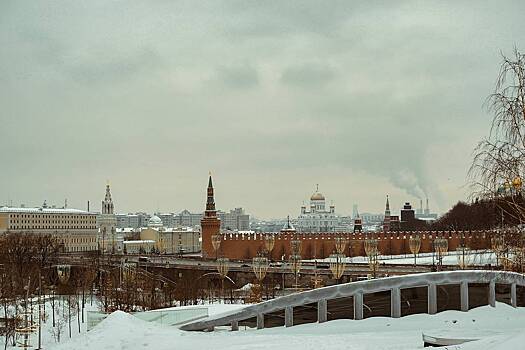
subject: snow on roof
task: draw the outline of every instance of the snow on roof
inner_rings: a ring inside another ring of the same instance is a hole
[[[20,207],[10,207],[4,206],[0,208],[0,213],[32,213],[39,214],[37,213],[54,214],[79,214],[92,215],[96,215],[96,213],[84,211],[84,210],[68,208],[50,208],[36,207],[32,208]]]
[[[143,230],[152,229],[162,234],[163,233],[182,232],[200,232],[199,230],[192,227],[144,227],[140,228],[141,232]]]
[[[131,227],[127,227],[125,228],[116,228],[116,232],[122,233],[135,232],[135,229]]]
[[[123,241],[124,244],[142,244],[151,243],[155,243],[155,241],[153,240],[130,240],[126,241]]]

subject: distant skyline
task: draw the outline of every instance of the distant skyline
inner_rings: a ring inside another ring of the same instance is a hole
[[[300,207],[315,190],[316,184],[339,214],[351,215],[353,203],[362,211],[383,213],[386,194],[390,194],[392,209],[397,212],[406,200],[418,208],[420,198],[429,197],[431,210],[443,213],[459,200],[467,200],[466,175],[476,143],[489,132],[490,116],[482,105],[493,90],[503,53],[510,54],[515,46],[524,51],[525,26],[523,1],[397,1],[393,2],[307,1],[223,1],[219,2],[173,1],[126,2],[122,1],[42,2],[8,0],[0,2],[0,165],[0,203],[39,205],[45,200],[61,206],[67,197],[70,207],[85,208],[89,199],[92,208],[100,211],[106,180],[110,180],[116,212],[204,210],[208,170],[213,174],[218,209],[242,207],[251,214],[264,219],[299,215]]]

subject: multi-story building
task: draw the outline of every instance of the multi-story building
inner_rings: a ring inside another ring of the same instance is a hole
[[[244,212],[244,208],[236,208],[228,212],[218,211],[217,214],[221,221],[221,229],[241,231],[250,229],[250,216]],[[164,227],[178,227],[182,226],[187,227],[192,227],[199,226],[203,217],[203,213],[192,213],[186,209],[177,214],[171,213],[162,213],[156,214],[163,222]]]
[[[176,225],[181,226],[186,226],[191,227],[200,225],[200,222],[204,214],[200,213],[192,213],[189,211],[185,209],[178,214],[176,214],[174,218]]]
[[[163,227],[161,221],[159,226],[156,223],[147,228],[142,229],[140,233],[140,240],[153,241],[156,251],[161,254],[173,254],[196,253],[201,251],[200,231],[190,227],[181,227],[169,228]],[[156,219],[159,217],[153,216],[152,219]]]
[[[218,211],[217,214],[218,217],[221,221],[221,228],[227,230],[231,230],[244,231],[250,229],[250,219],[249,214],[245,214],[244,209],[242,208],[236,208],[227,212]]]
[[[364,225],[368,225],[381,224],[384,220],[384,214],[368,213],[361,213],[360,216]]]
[[[143,227],[147,227],[147,224],[150,218],[149,214],[141,212],[138,213],[116,214],[117,222],[117,228],[133,228],[137,229]]]
[[[158,213],[154,215],[161,219],[164,227],[195,227],[199,226],[204,214],[202,213],[192,213],[186,209],[177,214],[173,213]],[[239,231],[250,230],[250,218],[249,214],[246,214],[243,208],[236,208],[228,212],[218,211],[217,215],[221,220],[221,228],[226,230]],[[147,227],[151,216],[145,213],[138,213],[134,214],[117,214],[117,228],[132,228],[136,229],[140,228]]]
[[[326,201],[324,195],[319,192],[318,187],[310,199],[310,207],[309,211],[304,204],[301,208],[301,212],[297,220],[297,231],[302,232],[333,232],[350,228],[343,225],[342,218],[335,213],[335,206],[331,204],[328,210],[326,210]]]
[[[8,232],[17,233],[42,234],[48,234],[56,237],[62,246],[63,251],[68,252],[77,252],[94,251],[98,249],[98,245],[97,238],[98,234],[96,214],[77,209],[61,208],[49,208],[44,201],[43,207],[28,208],[0,207],[0,234]]]

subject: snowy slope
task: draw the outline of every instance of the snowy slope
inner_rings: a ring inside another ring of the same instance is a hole
[[[137,349],[154,349],[158,350],[177,349],[212,349],[216,350],[227,349],[235,350],[248,349],[298,349],[302,350],[343,349],[370,349],[380,350],[415,349],[422,348],[422,331],[436,330],[457,332],[462,330],[475,331],[486,335],[490,338],[464,345],[460,348],[466,350],[481,349],[496,349],[495,345],[507,344],[502,349],[519,349],[525,342],[522,335],[515,333],[525,325],[525,309],[513,309],[507,305],[498,303],[496,308],[485,307],[474,309],[467,313],[456,311],[448,311],[435,315],[414,315],[398,319],[384,318],[371,318],[360,321],[348,320],[338,320],[320,324],[310,324],[286,328],[281,327],[256,331],[252,329],[231,332],[224,329],[209,333],[197,332],[183,332],[176,328],[147,323],[122,312],[115,312],[90,332],[68,342],[47,348],[56,350],[67,349],[120,349],[124,350]],[[508,334],[494,336],[494,332],[504,332]],[[511,344],[519,346],[512,348]]]

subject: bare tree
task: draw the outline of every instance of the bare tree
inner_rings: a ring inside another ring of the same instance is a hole
[[[525,222],[525,207],[521,198],[522,176],[525,172],[525,55],[515,49],[511,58],[501,55],[503,59],[494,92],[487,98],[486,105],[489,111],[493,114],[491,128],[488,136],[479,143],[475,149],[473,162],[469,170],[469,176],[473,190],[473,197],[486,199],[505,198],[506,208],[501,208],[518,223]]]

